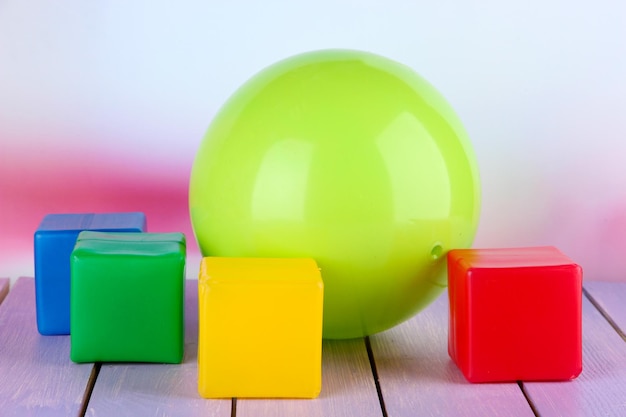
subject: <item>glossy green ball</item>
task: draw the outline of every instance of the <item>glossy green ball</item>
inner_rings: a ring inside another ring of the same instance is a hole
[[[319,263],[324,281],[324,338],[354,338],[383,331],[413,316],[437,297],[446,286],[446,254],[449,249],[470,247],[476,231],[480,207],[480,186],[475,158],[464,128],[447,102],[430,84],[406,66],[374,54],[348,50],[326,50],[302,54],[283,60],[261,71],[236,91],[214,118],[198,150],[191,174],[189,195],[190,213],[195,234],[203,256],[266,257],[312,257]]]

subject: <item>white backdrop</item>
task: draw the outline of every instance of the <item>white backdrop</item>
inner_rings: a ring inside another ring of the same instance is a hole
[[[193,155],[215,111],[238,86],[264,66],[293,54],[320,48],[355,48],[381,54],[411,66],[440,90],[460,115],[475,147],[483,187],[483,209],[475,247],[555,245],[583,266],[586,279],[626,279],[626,17],[626,2],[604,0],[592,1],[384,1],[230,2],[206,1],[39,1],[0,0],[0,172],[5,179],[0,180],[0,216],[20,216],[9,210],[13,196],[5,182],[18,178],[20,161],[43,167],[50,158],[67,158],[87,152],[116,161],[116,155],[132,155],[134,174],[149,182],[168,181],[186,188]]]

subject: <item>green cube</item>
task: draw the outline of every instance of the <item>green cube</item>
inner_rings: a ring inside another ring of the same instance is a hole
[[[85,231],[80,233],[71,256],[70,332],[71,344],[71,360],[75,362],[140,362],[181,363],[184,351],[184,288],[186,251],[185,238],[182,233],[110,233]]]

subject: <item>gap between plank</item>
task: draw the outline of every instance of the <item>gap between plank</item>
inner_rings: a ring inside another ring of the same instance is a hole
[[[231,417],[236,417],[237,400],[238,399],[233,397],[231,400]]]
[[[388,417],[388,416],[380,384],[378,374],[370,341],[369,336],[365,336],[364,340],[365,342],[368,357],[370,364],[371,369],[374,379],[380,405],[383,417]]]
[[[604,318],[619,335],[626,342],[626,335],[613,319],[610,316],[595,299],[587,290],[583,287],[582,291],[585,296]]]
[[[535,417],[539,417],[539,415],[538,411],[530,397],[527,392],[523,383],[523,381],[517,381],[517,383],[520,389],[531,409]]]
[[[86,414],[89,402],[98,376],[100,372],[101,367],[101,363],[94,363],[84,394],[80,410],[78,416],[80,417],[84,417]]]

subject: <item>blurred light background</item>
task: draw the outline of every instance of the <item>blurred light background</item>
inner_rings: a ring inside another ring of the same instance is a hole
[[[444,94],[462,119],[474,145],[481,173],[483,206],[475,247],[555,245],[584,267],[585,279],[626,280],[626,3],[612,0],[584,1],[402,1],[307,1],[303,2],[149,1],[32,1],[0,0],[0,276],[33,275],[32,238],[43,215],[55,212],[97,212],[138,210],[147,213],[149,231],[181,231],[187,234],[192,259],[187,272],[194,277],[198,254],[187,211],[187,186],[193,158],[205,130],[219,107],[237,87],[265,66],[293,54],[320,48],[353,48],[377,53],[410,65]]]

